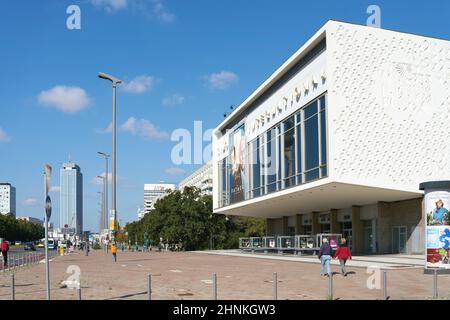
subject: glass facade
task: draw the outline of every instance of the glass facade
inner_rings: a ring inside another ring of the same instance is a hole
[[[79,166],[73,163],[64,163],[60,171],[60,228],[65,228],[66,224],[70,228],[75,230],[78,235],[82,234],[83,228],[83,177]]]
[[[324,94],[285,119],[270,128],[251,141],[245,143],[245,149],[242,153],[246,159],[245,165],[240,169],[244,173],[238,177],[243,179],[241,192],[238,197],[232,194],[236,192],[235,187],[230,188],[229,181],[236,181],[236,169],[231,169],[230,164],[233,163],[236,168],[236,151],[230,152],[230,156],[218,162],[219,176],[219,207],[242,201],[313,181],[327,176],[327,137],[326,114],[326,94]],[[240,127],[232,136],[243,132]],[[242,136],[239,141],[245,141]]]

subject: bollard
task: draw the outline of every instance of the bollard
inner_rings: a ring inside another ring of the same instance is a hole
[[[433,280],[433,298],[436,299],[438,298],[438,289],[437,274],[438,276],[437,272],[437,269],[434,269]]]
[[[15,277],[14,273],[12,274],[11,275],[11,300],[15,300]]]
[[[329,286],[328,295],[330,300],[333,300],[333,274],[332,272],[329,276]]]
[[[278,287],[277,289],[278,283],[277,276],[277,272],[273,272],[273,296],[274,300],[278,300]]]
[[[384,300],[388,300],[387,289],[387,272],[385,271],[383,271],[383,298]]]
[[[216,273],[213,273],[213,300],[217,300],[217,277]]]
[[[81,288],[79,285],[77,289],[77,294],[78,300],[82,300],[81,295]]]
[[[151,280],[151,274],[148,274],[147,292],[148,300],[151,300],[152,291]]]

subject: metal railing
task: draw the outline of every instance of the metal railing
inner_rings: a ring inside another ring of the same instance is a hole
[[[4,262],[4,256],[0,257],[1,261],[0,266],[0,272],[14,271],[18,269],[30,266],[39,263],[45,259],[45,251],[34,251],[30,252],[8,252],[7,257],[6,266]],[[48,254],[50,259],[58,254],[56,250],[49,250]]]

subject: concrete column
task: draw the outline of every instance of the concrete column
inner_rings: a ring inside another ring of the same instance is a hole
[[[301,214],[297,214],[296,217],[296,224],[295,229],[296,235],[300,235],[303,234],[303,225],[302,216]]]
[[[385,202],[378,202],[378,218],[377,216],[378,222],[377,234],[378,244],[378,253],[387,254],[392,252],[392,236],[391,215],[396,213],[390,212],[390,204]]]
[[[338,221],[338,210],[336,209],[331,209],[330,212],[330,225],[331,233],[341,233],[341,230],[340,225]]]
[[[353,253],[359,254],[363,253],[364,248],[363,247],[363,224],[361,219],[360,218],[360,207],[354,206],[352,208],[352,249]]]
[[[266,236],[274,236],[275,230],[275,220],[273,219],[267,218],[266,221]]]
[[[288,218],[287,216],[283,216],[282,219],[282,233],[283,235],[287,235],[288,233]]]
[[[312,234],[314,235],[318,233],[320,233],[319,214],[319,212],[313,212],[312,215]]]

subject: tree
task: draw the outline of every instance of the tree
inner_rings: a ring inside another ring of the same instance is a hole
[[[44,229],[42,225],[29,222],[24,220],[20,220],[16,219],[14,215],[10,214],[6,215],[0,215],[0,238],[4,238],[11,242],[16,241],[28,242],[38,240],[44,237]]]
[[[170,249],[191,250],[202,250],[207,249],[212,238],[214,239],[214,249],[220,249],[237,248],[239,237],[252,236],[263,236],[265,232],[265,220],[247,217],[227,217],[223,215],[213,213],[212,197],[208,195],[202,195],[200,190],[196,188],[184,188],[183,192],[175,190],[155,203],[155,208],[139,221],[127,224],[125,228],[131,241],[143,245],[144,233],[147,232],[153,244],[158,245],[161,237],[164,244],[168,244]]]

